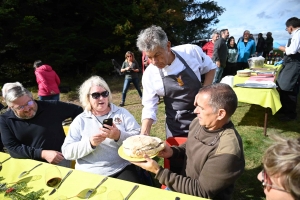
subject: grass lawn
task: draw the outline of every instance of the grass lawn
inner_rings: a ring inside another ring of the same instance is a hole
[[[241,136],[243,141],[246,163],[245,172],[236,183],[233,199],[237,200],[250,199],[265,199],[261,184],[256,177],[261,170],[261,158],[264,151],[270,144],[271,140],[263,135],[264,115],[265,109],[259,106],[242,103],[239,103],[237,110],[233,116],[232,120]],[[282,136],[295,138],[299,137],[300,125],[299,120],[284,123],[278,120],[276,114],[274,117],[270,111],[268,116],[268,134],[278,134]],[[136,120],[140,123],[142,107],[141,101],[135,88],[131,85],[126,97],[125,108],[131,112],[135,116]],[[104,79],[108,82],[113,94],[113,103],[119,105],[121,98],[121,94],[123,85],[124,77],[112,78],[108,77]],[[161,100],[158,111],[158,122],[152,127],[151,132],[152,136],[156,136],[165,139],[164,122],[165,124],[164,113],[164,104]],[[74,79],[69,81],[68,80],[73,90],[67,94],[61,94],[61,100],[78,103],[76,89],[83,81],[78,80],[74,83]],[[164,164],[162,159],[156,159],[160,164]],[[298,114],[299,110],[300,105],[298,105]]]

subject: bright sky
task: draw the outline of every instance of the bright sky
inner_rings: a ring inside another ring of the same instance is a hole
[[[213,28],[220,30],[224,28],[228,28],[229,30],[230,36],[234,36],[236,39],[243,35],[244,30],[248,30],[254,34],[262,33],[265,38],[267,32],[272,32],[272,36],[274,40],[280,43],[285,45],[290,36],[287,31],[285,31],[286,26],[285,25],[286,20],[292,17],[296,17],[300,18],[300,0],[213,0],[220,6],[226,9],[222,15],[217,18],[221,21]]]

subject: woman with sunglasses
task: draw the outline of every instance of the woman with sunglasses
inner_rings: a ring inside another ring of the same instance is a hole
[[[125,60],[121,68],[121,72],[124,73],[125,73],[125,78],[122,93],[122,100],[119,106],[124,106],[126,98],[126,94],[130,85],[131,81],[132,82],[139,94],[140,98],[142,98],[142,93],[139,86],[139,77],[138,79],[139,66],[136,60],[135,60],[133,52],[129,51],[127,51],[125,55]]]
[[[276,142],[271,146],[267,149],[263,157],[263,171],[258,174],[258,178],[262,183],[267,200],[300,200],[300,143],[300,138],[296,139],[284,139],[278,136],[272,136]]]
[[[123,159],[118,154],[118,150],[124,140],[133,135],[138,135],[140,132],[140,126],[132,115],[124,108],[118,107],[112,103],[112,96],[108,85],[100,76],[92,76],[81,85],[79,89],[79,95],[80,101],[85,111],[76,117],[71,124],[69,130],[62,147],[62,152],[65,158],[69,160],[76,160],[75,169],[129,181],[134,182],[139,182],[139,178],[137,174],[135,166]],[[112,125],[103,124],[104,120],[112,117],[113,121]]]

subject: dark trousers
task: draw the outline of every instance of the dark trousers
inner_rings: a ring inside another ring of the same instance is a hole
[[[141,184],[140,177],[138,175],[136,168],[136,166],[132,164],[131,164],[127,166],[122,170],[123,171],[117,173],[117,174],[112,175],[111,177],[123,180]]]
[[[235,63],[237,64],[237,70],[243,70],[247,68],[249,68],[249,67],[248,63],[240,62]]]
[[[279,91],[281,104],[282,104],[282,108],[281,108],[280,112],[284,114],[288,117],[292,119],[295,119],[297,116],[297,110],[296,112],[297,104],[297,97],[299,93],[299,88],[300,86],[298,81],[294,86],[293,91],[287,91],[281,90]]]

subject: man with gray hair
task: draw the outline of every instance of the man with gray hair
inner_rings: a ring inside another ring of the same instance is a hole
[[[84,110],[81,107],[74,104],[66,103],[58,101],[35,101],[31,92],[30,92],[21,85],[18,84],[13,87],[10,87],[5,93],[5,101],[9,108],[8,111],[0,116],[0,129],[2,141],[5,147],[11,156],[15,158],[32,159],[57,164],[63,166],[70,167],[70,161],[65,160],[61,152],[61,147],[65,138],[65,134],[62,126],[62,122],[70,117],[73,119]]]
[[[229,37],[229,33],[228,29],[222,29],[220,32],[220,38],[215,42],[214,46],[214,50],[212,58],[213,62],[215,62],[217,66],[217,67],[214,78],[213,83],[219,83],[221,80],[222,75],[225,67],[226,67],[226,63],[227,59],[228,49],[226,43],[227,38]]]
[[[214,76],[216,66],[208,56],[203,52],[199,46],[188,44],[177,46],[171,48],[171,43],[162,28],[158,26],[152,25],[152,26],[140,32],[137,39],[137,46],[140,51],[144,51],[148,58],[151,62],[145,71],[142,78],[143,92],[142,105],[143,103],[141,134],[149,135],[152,124],[156,122],[156,112],[158,108],[158,96],[162,96],[164,98],[166,117],[166,129],[167,137],[177,136],[186,137],[188,133],[188,129],[191,122],[196,116],[193,112],[194,109],[193,100],[198,91],[201,87],[201,75],[205,74],[204,86],[211,84]]]
[[[198,115],[192,122],[189,128],[189,133],[186,143],[179,146],[171,146],[165,145],[165,148],[159,152],[158,156],[172,160],[180,158],[184,158],[183,169],[179,174],[169,169],[163,168],[154,160],[145,155],[146,162],[134,162],[132,163],[143,168],[155,174],[155,178],[162,184],[167,186],[170,190],[195,196],[212,199],[230,200],[234,189],[234,183],[243,173],[245,165],[245,161],[242,140],[230,118],[234,113],[238,105],[237,96],[231,87],[225,84],[219,83],[202,87],[194,99],[195,108],[193,112]]]
[[[203,51],[211,58],[212,58],[214,50],[214,46],[215,42],[219,39],[219,32],[216,30],[212,33],[211,37],[211,41],[207,42],[202,48]]]

